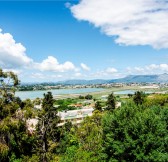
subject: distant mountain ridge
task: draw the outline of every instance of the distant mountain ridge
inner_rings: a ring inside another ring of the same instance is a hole
[[[145,83],[145,82],[148,83],[168,83],[168,74],[166,73],[162,74],[156,75],[130,75],[123,78],[118,79],[106,80],[101,79],[87,80],[69,80],[57,82],[58,84],[73,85],[83,85],[96,84],[100,84],[117,83]]]
[[[104,84],[109,82],[110,80],[96,79],[92,79],[94,80],[69,80],[57,82],[58,84],[71,85],[83,85],[98,84]]]
[[[41,82],[33,83],[22,83],[22,85],[33,85],[37,84],[48,85],[60,85],[58,84],[67,85],[85,85],[100,84],[117,83],[168,83],[168,74],[166,73],[162,74],[156,75],[129,75],[123,78],[107,80],[103,79],[84,80],[70,80],[54,82],[49,82],[39,83]]]
[[[111,79],[111,83],[115,82],[116,83],[132,83],[130,82],[139,83],[145,83],[143,82],[150,83],[168,83],[168,74],[164,73],[165,74],[153,75],[130,75],[120,79],[112,80]]]

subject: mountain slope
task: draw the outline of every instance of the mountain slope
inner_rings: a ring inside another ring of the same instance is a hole
[[[57,82],[58,84],[71,85],[78,85],[76,84],[80,85],[84,85],[95,84],[102,84],[107,83],[110,81],[108,80],[99,79],[95,79],[93,80],[69,80]]]
[[[164,73],[166,74],[154,75],[130,75],[123,78],[118,79],[106,80],[101,79],[89,80],[70,80],[58,82],[59,84],[72,85],[81,85],[98,84],[115,83],[144,83],[144,82],[149,83],[168,83],[168,74]]]
[[[135,82],[133,83],[137,82],[136,83],[148,82],[146,83],[153,82],[159,82],[162,80],[157,78],[160,76],[156,75],[130,75],[128,76],[127,76],[124,78],[113,80],[110,81],[110,83],[128,83]]]

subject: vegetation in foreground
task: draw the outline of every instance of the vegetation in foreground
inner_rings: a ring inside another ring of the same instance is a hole
[[[155,95],[147,97],[146,95],[141,92],[137,92],[127,100],[124,100],[121,107],[116,109],[115,105],[116,99],[113,94],[110,94],[106,103],[106,107],[102,107],[100,100],[96,102],[94,113],[91,117],[86,117],[80,126],[72,125],[72,123],[68,122],[62,127],[56,127],[60,120],[57,114],[58,110],[63,108],[61,107],[54,107],[54,100],[51,93],[45,94],[42,103],[42,110],[38,110],[34,109],[34,103],[30,100],[23,101],[14,96],[15,89],[19,82],[17,76],[11,72],[4,72],[0,69],[0,77],[1,81],[0,86],[0,161],[5,162],[31,162],[38,161],[47,162],[51,161],[68,162],[89,162],[136,161],[157,161],[166,162],[168,158],[168,95]],[[30,132],[27,127],[27,120],[33,118],[37,118],[38,122],[36,130]],[[69,104],[59,103],[60,105],[64,105],[63,109]],[[74,102],[69,100],[68,102]]]

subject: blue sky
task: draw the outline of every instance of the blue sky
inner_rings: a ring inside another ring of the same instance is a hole
[[[54,81],[72,79],[111,79],[123,77],[127,75],[138,74],[159,74],[168,72],[168,34],[167,30],[168,24],[167,20],[168,14],[168,6],[166,0],[159,1],[149,0],[148,3],[144,0],[136,0],[135,4],[127,0],[118,0],[120,1],[110,0],[99,1],[93,0],[84,0],[80,1],[29,1],[0,1],[0,67],[7,71],[11,70],[17,73],[22,82],[33,82]]]

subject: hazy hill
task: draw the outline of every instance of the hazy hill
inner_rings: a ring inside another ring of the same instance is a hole
[[[33,83],[21,83],[21,85],[40,85],[38,84],[46,86],[47,85],[60,85],[58,84],[67,85],[83,85],[100,84],[117,83],[146,83],[168,83],[168,74],[166,73],[163,74],[157,75],[130,75],[123,78],[117,79],[106,80],[102,79],[85,80],[70,80],[55,82],[49,82],[39,83],[41,82]]]
[[[128,83],[132,82],[141,83],[147,82],[145,83],[152,83],[150,82],[155,83],[168,83],[168,74],[164,73],[166,74],[154,75],[130,75],[126,77],[120,79],[110,80],[110,83]]]
[[[107,83],[110,81],[108,80],[99,79],[96,79],[92,80],[69,80],[57,82],[58,84],[73,85],[82,85],[97,84],[102,84]]]
[[[165,74],[155,75],[130,75],[123,78],[118,79],[106,80],[101,79],[89,80],[70,80],[58,82],[59,84],[72,85],[83,85],[94,84],[98,84],[115,83],[132,83],[130,82],[142,83],[146,82],[147,83],[168,83],[168,74],[164,73]]]

